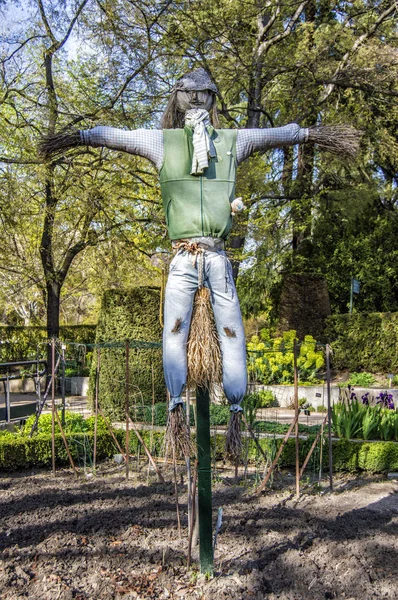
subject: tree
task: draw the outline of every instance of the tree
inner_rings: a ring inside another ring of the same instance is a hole
[[[116,236],[145,255],[150,255],[152,244],[161,245],[165,230],[160,215],[160,204],[151,169],[137,157],[115,157],[114,153],[77,150],[73,155],[45,162],[37,155],[37,146],[40,136],[77,125],[89,127],[98,119],[138,126],[152,116],[151,95],[144,88],[149,68],[158,58],[160,51],[157,44],[148,39],[153,29],[146,19],[156,20],[162,11],[139,2],[132,12],[123,1],[111,7],[105,3],[89,5],[88,1],[56,3],[37,0],[33,5],[29,24],[6,40],[2,63],[2,106],[1,177],[6,184],[1,197],[3,238],[1,251],[3,255],[3,280],[13,274],[27,285],[33,285],[40,290],[46,303],[48,336],[58,336],[61,291],[78,255]],[[114,13],[124,11],[124,18],[131,22],[131,27],[120,41],[117,36]],[[155,91],[157,82],[152,82],[151,91]],[[75,55],[72,45],[78,48]]]
[[[364,130],[364,152],[357,164],[348,165],[319,153],[316,149],[304,146],[297,152],[290,150],[274,153],[256,165],[260,171],[253,186],[243,185],[249,210],[244,217],[237,221],[232,245],[238,252],[238,260],[245,257],[244,248],[249,251],[250,262],[243,263],[241,290],[266,289],[275,284],[275,270],[315,270],[312,259],[315,249],[312,238],[316,219],[325,206],[320,200],[326,195],[330,179],[342,177],[347,202],[352,184],[372,188],[379,178],[378,170],[395,185],[391,176],[396,170],[396,137],[393,132],[393,123],[396,119],[397,72],[395,44],[394,40],[396,8],[395,2],[367,3],[359,2],[342,6],[333,2],[310,2],[288,5],[276,1],[264,3],[211,2],[205,0],[194,4],[178,3],[178,16],[170,23],[168,40],[181,55],[208,68],[220,89],[221,113],[227,124],[251,127],[277,125],[296,120],[303,125],[339,122],[350,123]],[[245,297],[243,303],[249,313],[260,309],[265,304]],[[386,153],[381,151],[385,143],[393,148],[391,164],[387,164]],[[382,196],[386,190],[384,183],[378,187]]]

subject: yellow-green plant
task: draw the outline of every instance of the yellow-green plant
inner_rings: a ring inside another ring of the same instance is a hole
[[[266,384],[292,384],[294,380],[294,361],[293,348],[296,330],[285,331],[282,336],[272,338],[269,330],[263,328],[258,336],[253,336],[247,346],[248,350],[248,370],[251,375],[260,382]],[[304,341],[298,345],[298,351],[297,362],[299,379],[301,383],[314,381],[317,371],[324,366],[324,353],[316,348],[317,341],[311,336],[305,336]]]

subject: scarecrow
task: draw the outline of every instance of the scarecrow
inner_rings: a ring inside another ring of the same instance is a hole
[[[162,130],[139,129],[131,131],[102,126],[87,130],[49,136],[42,141],[41,150],[47,156],[81,145],[104,147],[142,156],[150,160],[158,170],[165,218],[175,255],[171,263],[165,296],[163,346],[164,375],[169,395],[169,423],[175,444],[184,455],[189,454],[189,439],[187,434],[182,395],[189,373],[190,381],[204,387],[211,387],[221,376],[224,392],[230,406],[231,416],[227,440],[227,452],[236,458],[240,450],[240,420],[241,404],[246,388],[246,355],[244,329],[230,262],[225,253],[225,242],[231,229],[233,215],[244,208],[242,200],[235,197],[236,170],[238,165],[254,153],[296,144],[315,143],[328,150],[349,154],[355,153],[359,132],[343,126],[303,128],[294,123],[282,127],[262,129],[219,129],[216,106],[217,87],[204,69],[198,69],[182,76],[173,87],[162,121]]]

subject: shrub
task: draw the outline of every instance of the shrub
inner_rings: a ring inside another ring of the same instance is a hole
[[[347,440],[333,440],[333,467],[335,471],[358,471],[381,472],[398,471],[398,444],[391,442],[351,442]],[[39,434],[30,439],[16,435],[12,438],[0,436],[0,470],[14,470],[36,466],[51,466],[51,435]],[[74,460],[78,463],[83,444],[89,451],[93,444],[93,432],[68,434],[68,440]],[[145,443],[151,450],[153,456],[162,456],[164,452],[164,432],[141,430],[141,435]],[[111,436],[107,431],[100,431],[97,440],[97,459],[101,459],[113,456],[117,451]],[[279,463],[280,467],[291,467],[295,465],[295,440],[290,437],[283,451]],[[212,454],[218,459],[225,457],[225,435],[217,434],[211,444]],[[278,439],[260,438],[259,442],[268,458],[272,457],[283,440]],[[56,458],[56,465],[69,464],[61,436],[57,434],[55,438]],[[315,437],[311,434],[307,440],[300,440],[300,459],[301,465]],[[248,458],[255,461],[258,457],[258,450],[253,440],[248,438]],[[130,430],[130,449],[133,454],[137,453],[141,445],[134,432]],[[125,430],[113,430],[122,448],[125,444]],[[323,468],[328,468],[328,452],[323,452]],[[287,425],[266,423],[273,425],[279,430]],[[307,428],[307,432],[314,431],[313,427]]]
[[[104,293],[97,329],[96,344],[109,343],[109,347],[101,349],[101,363],[99,393],[102,407],[105,413],[115,420],[124,418],[126,354],[123,340],[131,340],[129,365],[130,377],[130,401],[150,404],[154,392],[156,401],[162,400],[166,397],[166,393],[163,376],[161,343],[162,331],[159,321],[160,293],[159,288],[138,287],[129,291],[117,290],[109,290]],[[94,352],[90,377],[89,398],[93,400],[95,385],[95,372],[98,353]],[[121,342],[123,347],[112,345],[114,341]]]
[[[5,438],[0,438],[0,468],[7,470],[14,470],[36,466],[50,466],[52,461],[52,443],[51,434],[45,433],[40,433],[31,438],[23,436],[17,436],[13,439]],[[89,431],[85,433],[70,433],[66,435],[72,457],[77,464],[82,457],[82,450],[90,452],[93,445],[93,432]],[[98,460],[111,456],[115,453],[116,449],[113,439],[108,431],[99,431],[97,435],[97,456]],[[56,433],[55,438],[55,445],[56,465],[68,464],[68,456],[60,433]],[[115,429],[115,434],[120,443],[124,444],[124,431]]]
[[[260,336],[253,336],[247,346],[248,350],[248,372],[260,382],[266,384],[290,384],[294,383],[293,354],[293,344],[297,333],[293,330],[283,333],[283,337],[271,338],[269,330],[264,329],[260,331]],[[316,340],[311,336],[305,336],[304,340],[300,345],[297,360],[299,379],[301,383],[314,381],[317,371],[324,366],[323,351],[316,351]]]
[[[94,432],[95,417],[93,416],[86,419],[80,414],[69,411],[65,411],[65,424],[63,427],[65,433],[82,433],[91,431]],[[37,430],[37,434],[51,434],[52,430],[52,414],[42,414],[39,418]],[[30,415],[21,429],[21,435],[25,436],[30,434],[31,429],[36,417],[35,415]],[[106,431],[107,427],[105,422],[101,415],[98,415],[97,422],[97,431]],[[57,421],[55,419],[55,432],[60,433]],[[61,421],[60,409],[58,412]]]
[[[393,372],[398,370],[398,313],[362,313],[358,314],[347,314],[331,316],[327,320],[326,337],[330,341],[333,351],[332,359],[335,369],[348,369],[356,372],[361,370],[373,373],[382,372]]]
[[[229,406],[213,404],[210,404],[210,425],[212,426],[227,425],[229,421],[230,417],[230,411]]]
[[[364,372],[360,373],[355,372],[351,373],[348,382],[347,380],[347,385],[357,386],[366,388],[372,386],[376,382],[375,377],[370,373]]]

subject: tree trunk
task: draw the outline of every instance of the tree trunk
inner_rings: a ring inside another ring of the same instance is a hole
[[[60,301],[61,285],[56,282],[48,282],[46,288],[47,286],[47,335],[48,339],[59,337],[59,325]],[[50,379],[52,372],[52,358],[51,345],[47,344],[47,376],[46,380],[47,384]]]
[[[60,301],[61,286],[59,283],[49,282],[47,285],[47,335],[49,339],[53,337],[59,337],[59,323]]]

